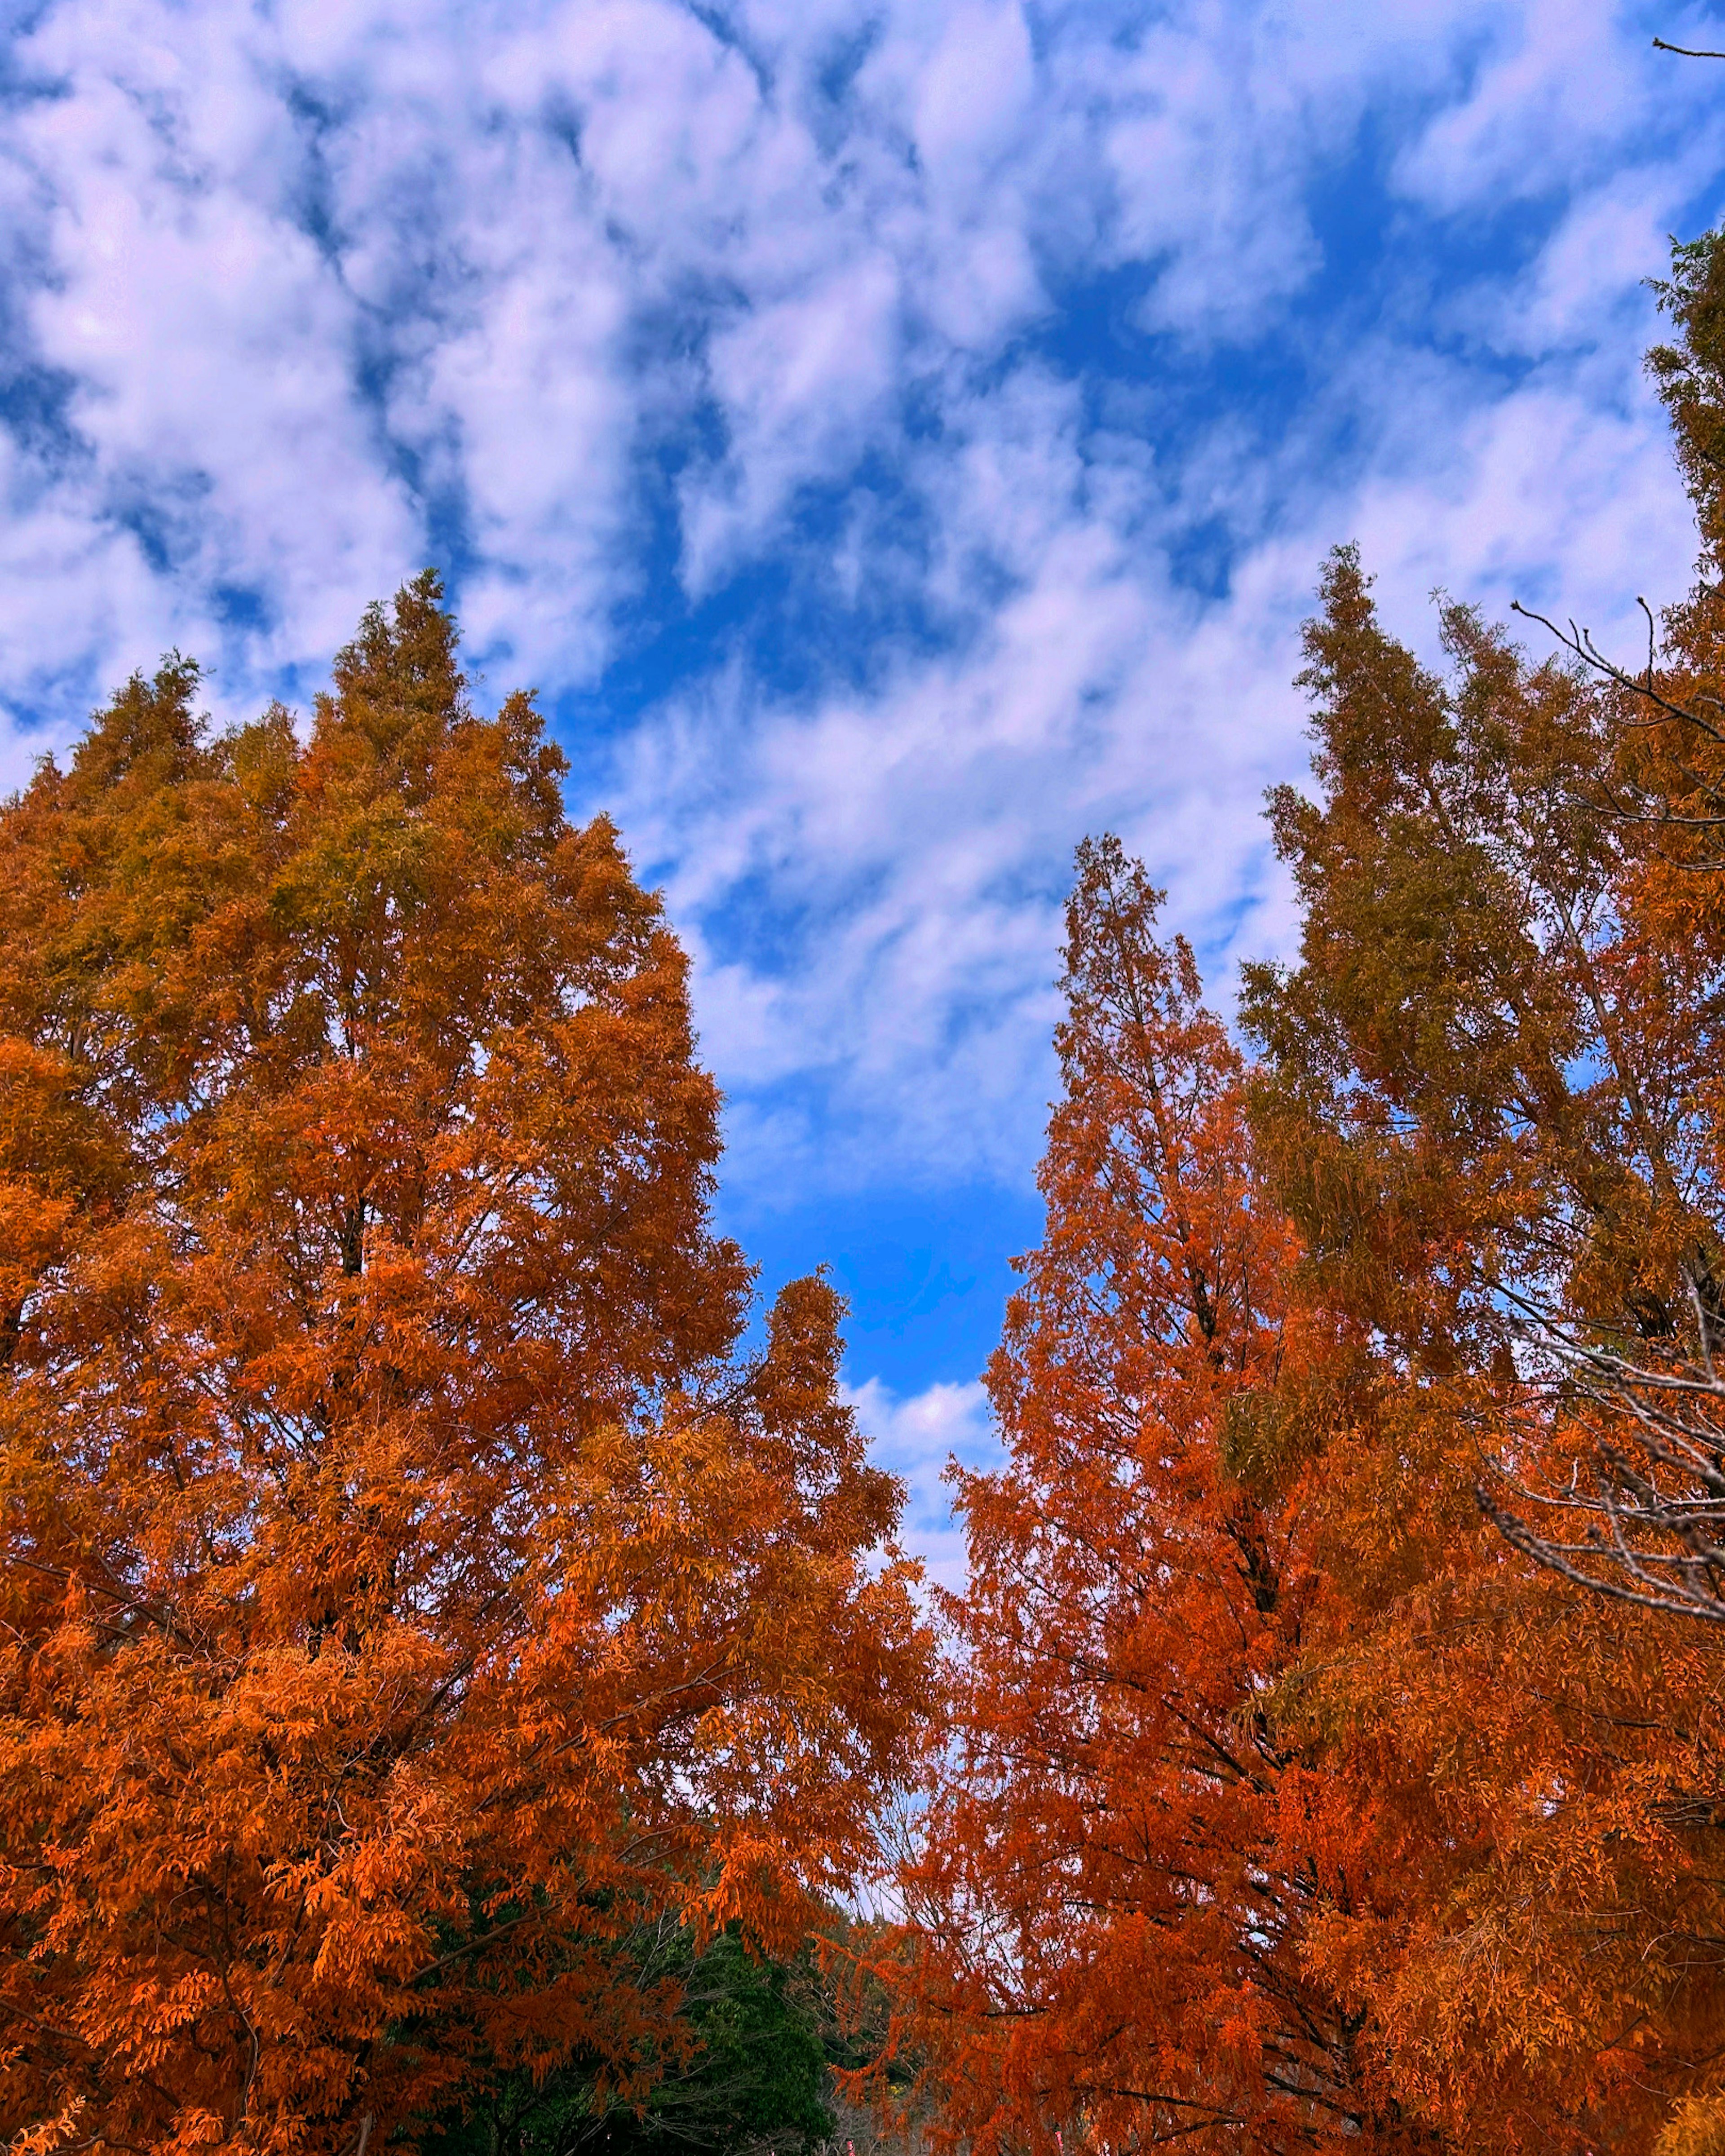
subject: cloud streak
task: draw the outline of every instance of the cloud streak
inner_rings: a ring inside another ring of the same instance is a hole
[[[218,715],[306,696],[363,603],[432,557],[449,566],[485,694],[536,680],[575,752],[583,795],[612,807],[696,949],[703,1036],[732,1096],[736,1173],[759,1195],[972,1177],[1023,1184],[1042,1114],[1062,879],[1076,839],[1106,824],[1146,853],[1222,983],[1238,953],[1286,942],[1287,899],[1264,854],[1257,799],[1301,763],[1296,624],[1327,547],[1358,536],[1396,625],[1429,645],[1432,586],[1502,608],[1514,593],[1613,626],[1686,577],[1682,515],[1639,363],[1666,230],[1695,228],[1717,207],[1719,83],[1649,51],[1640,17],[1553,0],[1277,9],[1254,0],[1188,0],[1153,13],[1106,0],[742,0],[698,12],[661,0],[523,0],[501,5],[50,0],[10,44],[0,147],[5,305],[0,312],[0,778],[14,780],[118,677],[172,644],[208,658]]]

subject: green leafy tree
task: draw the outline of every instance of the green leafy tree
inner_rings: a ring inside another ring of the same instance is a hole
[[[634,1936],[621,1958],[642,1992],[677,1997],[678,2010],[655,2041],[634,2089],[618,2087],[603,2058],[576,2059],[539,2082],[519,2067],[501,2073],[464,2114],[442,2121],[426,2141],[427,2156],[576,2156],[587,2150],[616,2156],[730,2155],[731,2152],[768,2145],[789,2151],[830,2138],[834,2120],[825,2100],[827,2061],[818,2014],[819,1976],[809,1957],[790,1965],[759,1958],[733,1928],[720,1934],[697,1954],[685,1927],[662,1921]]]

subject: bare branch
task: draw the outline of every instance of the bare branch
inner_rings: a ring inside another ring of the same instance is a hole
[[[1588,1333],[1572,1318],[1538,1307],[1514,1289],[1502,1289],[1538,1368],[1528,1390],[1541,1404],[1541,1444],[1560,1420],[1591,1441],[1592,1485],[1584,1486],[1579,1465],[1563,1487],[1532,1486],[1499,1460],[1493,1477],[1504,1496],[1481,1483],[1475,1492],[1482,1513],[1513,1548],[1557,1575],[1613,1599],[1725,1625],[1725,1382],[1716,1368],[1714,1327],[1698,1284],[1686,1265],[1697,1332],[1697,1361],[1676,1354],[1668,1364],[1636,1359]]]

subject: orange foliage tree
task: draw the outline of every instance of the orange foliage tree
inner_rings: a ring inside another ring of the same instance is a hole
[[[988,1377],[1009,1460],[998,1474],[958,1477],[972,1580],[948,1609],[957,1635],[957,1734],[906,1882],[911,1919],[900,1982],[947,2132],[987,2148],[1067,2134],[1093,2147],[1640,2151],[1722,2065],[1721,1669],[1716,1642],[1528,1567],[1480,1513],[1474,1492],[1495,1447],[1548,1478],[1578,1457],[1573,1403],[1524,1368],[1533,1293],[1612,1325],[1657,1332],[1711,1245],[1691,1154],[1708,1037],[1697,980],[1656,958],[1626,904],[1622,836],[1575,792],[1596,761],[1602,712],[1574,678],[1527,668],[1464,613],[1448,619],[1457,679],[1440,683],[1379,629],[1356,562],[1341,556],[1309,637],[1324,798],[1278,797],[1276,824],[1307,901],[1302,963],[1250,975],[1246,1009],[1263,1060],[1249,1070],[1199,998],[1191,953],[1153,935],[1154,894],[1112,841],[1084,850],[1070,912],[1062,1078],[1041,1175],[1048,1219]]]
[[[959,1741],[906,1883],[918,1931],[911,1974],[916,2025],[950,2128],[985,2148],[1066,2129],[1101,2144],[1268,2147],[1353,2137],[1378,2121],[1384,2094],[1358,2041],[1364,2016],[1307,1969],[1307,1923],[1326,1892],[1348,1892],[1343,1853],[1327,1837],[1326,1789],[1274,1726],[1275,1691],[1301,1654],[1315,1593],[1297,1491],[1304,1419],[1332,1413],[1358,1353],[1343,1329],[1288,1302],[1295,1237],[1256,1173],[1241,1060],[1203,1004],[1190,949],[1154,937],[1158,895],[1113,839],[1084,847],[1068,917],[1065,1021],[1056,1035],[1063,1080],[1040,1176],[1048,1217],[988,1377],[1010,1459],[999,1473],[957,1477],[971,1555],[968,1591],[947,1606],[958,1638]]]
[[[1384,630],[1353,551],[1333,557],[1306,642],[1317,788],[1273,795],[1271,824],[1301,910],[1297,962],[1246,969],[1247,1068],[1199,1005],[1189,953],[1154,940],[1151,894],[1112,844],[1085,851],[1070,920],[1062,1078],[1042,1174],[1048,1220],[989,1379],[1009,1460],[998,1476],[960,1478],[973,1582],[955,1605],[960,1714],[916,1863],[900,1984],[951,2134],[1004,2148],[1065,2133],[1103,2148],[1177,2141],[1212,2149],[1715,2156],[1725,2138],[1725,254],[1717,240],[1683,254],[1668,298],[1683,342],[1656,356],[1703,528],[1702,579],[1644,670],[1613,668],[1582,638],[1537,665],[1466,608],[1442,612],[1449,670],[1435,673]]]
[[[1263,1049],[1253,1109],[1268,1182],[1293,1215],[1304,1247],[1299,1293],[1346,1311],[1370,1341],[1370,1381],[1308,1479],[1314,1558],[1327,1581],[1325,1620],[1278,1725],[1321,1753],[1394,1869],[1395,1892],[1322,1913],[1309,1963],[1361,2007],[1402,2107],[1457,2148],[1645,2149],[1672,2108],[1725,2064],[1725,1990],[1716,1804],[1722,1782],[1719,1647],[1648,1611],[1611,1604],[1524,1562],[1479,1515],[1475,1491],[1497,1455],[1523,1481],[1565,1481],[1586,1448],[1573,1392],[1543,1353],[1552,1312],[1600,1337],[1662,1339],[1717,1273],[1704,1093],[1717,1051],[1716,973],[1686,944],[1665,942],[1639,904],[1643,843],[1611,780],[1625,737],[1621,705],[1572,668],[1528,663],[1464,609],[1445,613],[1451,675],[1433,675],[1381,629],[1354,557],[1334,561],[1309,635],[1320,798],[1276,795],[1272,821],[1305,906],[1299,964],[1249,970],[1245,1014]]]
[[[1677,454],[1701,530],[1700,577],[1686,600],[1665,614],[1661,635],[1650,613],[1645,662],[1625,666],[1605,655],[1585,631],[1545,623],[1580,669],[1608,692],[1618,723],[1611,769],[1599,792],[1636,835],[1623,902],[1655,968],[1687,1009],[1676,1058],[1687,1129],[1677,1178],[1666,1180],[1683,1230],[1678,1248],[1657,1250],[1641,1324],[1627,1332],[1589,1303],[1568,1300],[1546,1312],[1541,1344],[1581,1429],[1583,1475],[1486,1491],[1486,1502],[1517,1545],[1576,1583],[1641,1605],[1725,1624],[1725,1262],[1720,1252],[1725,1112],[1717,1059],[1725,947],[1725,244],[1719,234],[1676,249],[1672,278],[1656,288],[1679,334],[1677,343],[1655,348],[1649,362],[1672,419]]]
[[[603,820],[572,829],[560,803],[562,761],[525,695],[486,721],[470,710],[439,588],[429,575],[366,617],[302,745],[284,711],[213,740],[195,718],[196,670],[177,660],[123,689],[61,772],[48,763],[0,818],[0,2116],[22,2149],[347,2151],[407,2138],[491,2071],[598,2059],[613,2087],[634,2087],[674,2001],[619,1980],[614,1940],[666,1910],[784,1949],[867,1849],[876,1807],[910,1768],[930,1677],[929,1645],[891,1543],[900,1492],[870,1467],[836,1385],[838,1304],[819,1279],[787,1288],[751,1348],[752,1271],[709,1224],[718,1101],[694,1055],[683,955]]]

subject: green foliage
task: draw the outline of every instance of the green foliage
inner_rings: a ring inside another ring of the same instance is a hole
[[[1671,419],[1676,457],[1696,509],[1703,547],[1715,575],[1725,563],[1725,252],[1717,233],[1674,246],[1671,276],[1652,283],[1661,307],[1680,333],[1676,346],[1657,346],[1648,354],[1648,367]]]
[[[554,2071],[538,2085],[525,2068],[499,2072],[486,2094],[463,2116],[444,2120],[423,2143],[428,2156],[673,2156],[673,2151],[716,2156],[754,2148],[793,2151],[831,2138],[834,2123],[824,2099],[827,2060],[822,2036],[819,1977],[806,1958],[790,1967],[758,1959],[734,1930],[718,1936],[697,1957],[685,1930],[656,1928],[634,1944],[643,1986],[676,1982],[682,1992],[679,2025],[644,2058],[637,2087],[621,2090],[595,2060]]]

